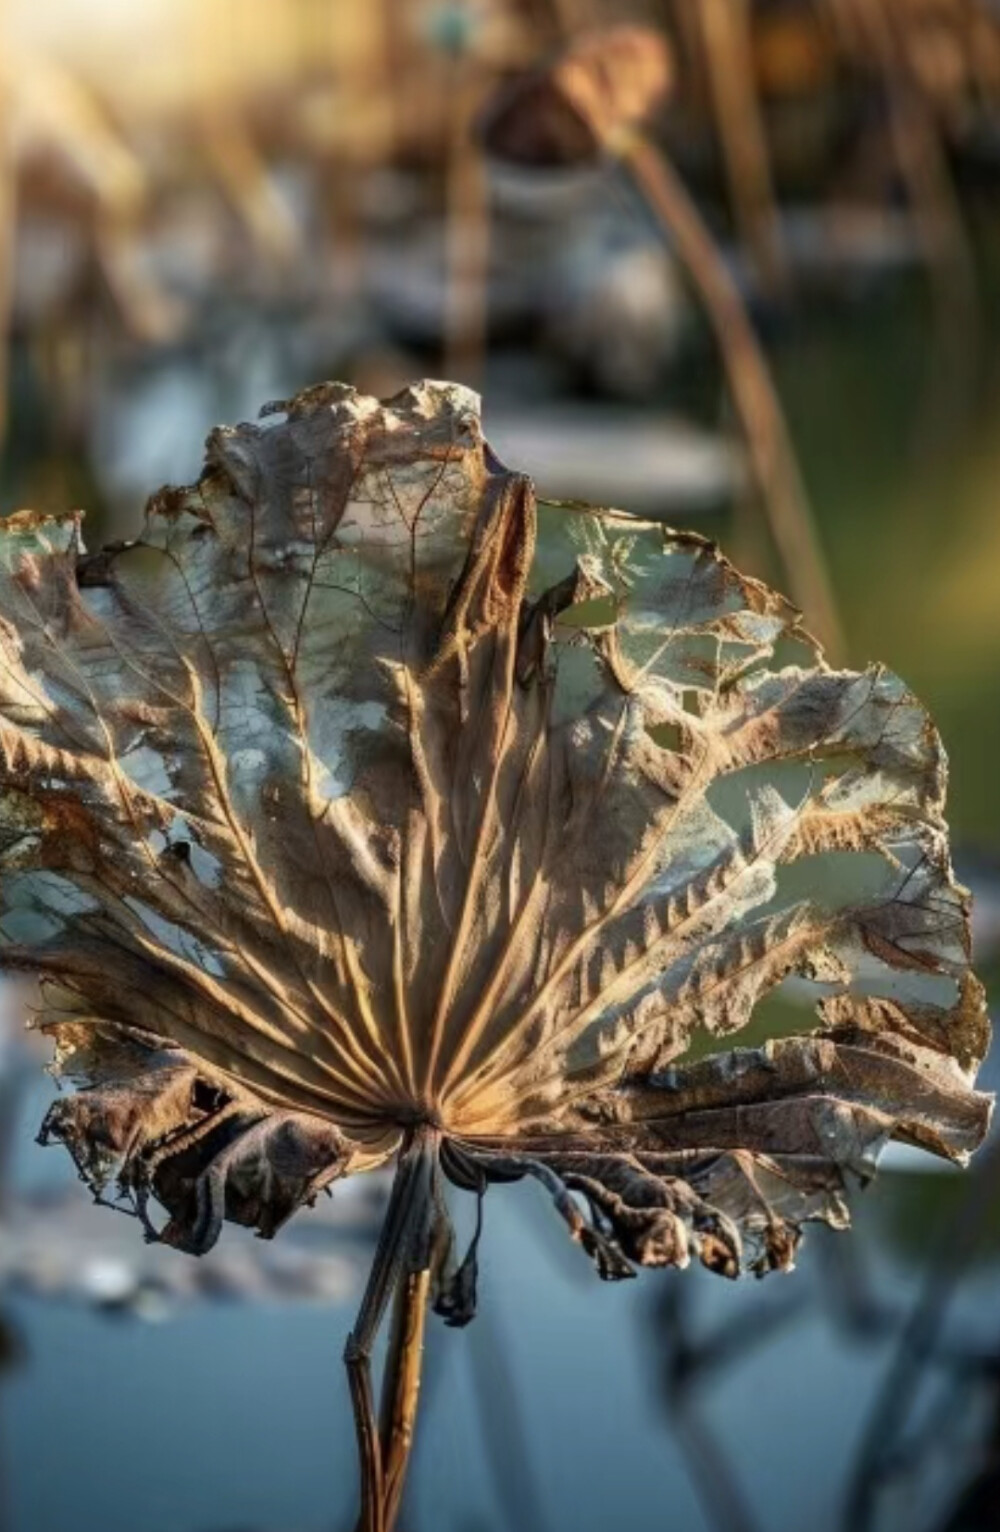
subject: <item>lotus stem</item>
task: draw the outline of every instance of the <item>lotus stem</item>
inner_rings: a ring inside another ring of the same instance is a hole
[[[398,1283],[395,1295],[388,1351],[382,1383],[380,1434],[383,1469],[383,1511],[385,1532],[392,1532],[400,1504],[413,1441],[422,1375],[425,1324],[430,1281],[429,1269],[404,1274]]]
[[[354,1414],[360,1466],[361,1504],[357,1532],[390,1532],[398,1510],[413,1435],[422,1363],[424,1315],[429,1281],[430,1225],[432,1217],[431,1184],[437,1161],[441,1134],[432,1128],[416,1128],[401,1150],[375,1257],[355,1325],[347,1341],[344,1354]],[[371,1353],[391,1295],[396,1295],[389,1347],[382,1378],[381,1431],[376,1421],[371,1375]]]
[[[880,68],[885,84],[890,136],[899,172],[906,188],[927,271],[933,309],[935,336],[927,392],[919,418],[919,441],[938,441],[967,415],[975,380],[979,321],[976,267],[938,123],[907,62],[904,38],[905,21],[886,0],[849,0],[848,9],[856,21],[860,37]]]
[[[384,1532],[383,1499],[384,1480],[379,1436],[375,1424],[375,1414],[368,1357],[353,1358],[348,1352],[345,1356],[354,1417],[359,1458],[361,1503],[357,1532]]]
[[[675,247],[698,292],[723,358],[733,398],[742,422],[754,475],[760,488],[771,530],[795,599],[834,661],[844,657],[845,646],[837,609],[782,409],[762,350],[737,287],[684,184],[670,162],[646,139],[636,132],[615,147],[648,206]]]
[[[750,251],[765,289],[771,293],[783,291],[788,286],[788,268],[782,243],[764,123],[754,81],[749,0],[704,0],[698,12],[710,89],[715,106],[719,138],[737,224]]]

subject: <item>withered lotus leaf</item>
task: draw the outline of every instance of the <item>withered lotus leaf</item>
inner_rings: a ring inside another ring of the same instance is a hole
[[[474,1308],[475,1260],[455,1260],[442,1180],[481,1194],[489,1182],[535,1176],[605,1278],[696,1259],[728,1275],[790,1266],[804,1221],[846,1222],[845,1192],[893,1137],[961,1162],[985,1134],[990,1102],[972,1086],[988,1035],[980,987],[968,968],[968,898],[952,881],[943,813],[945,758],[928,714],[892,673],[830,670],[786,601],[735,570],[708,541],[609,512],[537,503],[531,481],[501,465],[482,438],[477,397],[455,385],[424,382],[384,404],[330,383],[271,408],[262,423],[213,431],[200,481],[153,497],[141,537],[87,555],[76,516],[12,515],[0,531],[0,963],[43,977],[41,1023],[55,1038],[58,1069],[81,1088],[50,1109],[41,1137],[64,1141],[94,1191],[134,1209],[150,1235],[202,1254],[229,1218],[268,1235],[336,1178],[401,1155],[410,1210],[393,1236],[409,1264],[431,1264],[438,1311],[461,1324]],[[784,981],[813,996],[819,1014],[802,1035],[737,1046],[759,1002]]]

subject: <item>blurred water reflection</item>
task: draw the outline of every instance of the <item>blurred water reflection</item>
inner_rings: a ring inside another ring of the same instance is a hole
[[[795,1278],[731,1290],[693,1274],[648,1280],[622,1292],[598,1287],[566,1250],[530,1192],[493,1199],[485,1248],[483,1320],[464,1340],[438,1327],[431,1330],[427,1405],[414,1476],[408,1524],[417,1527],[524,1526],[524,1492],[537,1527],[795,1528],[863,1525],[844,1516],[844,1499],[872,1410],[920,1276],[878,1237],[896,1198],[893,1176],[870,1195],[846,1274],[828,1239],[815,1236]],[[8,1495],[14,1527],[133,1529],[139,1505],[144,1527],[233,1526],[323,1528],[350,1526],[354,1491],[349,1406],[337,1363],[352,1304],[187,1308],[165,1326],[117,1325],[86,1309],[16,1296],[4,1305],[25,1357],[4,1386]],[[907,1408],[932,1425],[914,1463],[901,1456],[871,1526],[944,1529],[954,1497],[981,1466],[996,1401],[995,1271],[986,1266],[967,1274]],[[511,1381],[518,1414],[506,1420],[497,1357]],[[58,1472],[32,1471],[42,1441],[58,1453]]]

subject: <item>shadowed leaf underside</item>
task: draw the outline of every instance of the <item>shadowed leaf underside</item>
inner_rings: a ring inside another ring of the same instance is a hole
[[[474,1259],[454,1262],[440,1180],[481,1193],[489,1182],[535,1176],[605,1277],[696,1257],[725,1274],[790,1266],[803,1221],[846,1222],[845,1191],[893,1137],[961,1161],[984,1135],[990,1104],[973,1086],[988,1035],[981,990],[968,968],[968,900],[951,877],[943,810],[945,757],[927,713],[893,674],[830,670],[784,600],[736,572],[710,543],[617,513],[537,503],[530,481],[499,464],[482,438],[476,396],[454,385],[424,383],[383,404],[331,383],[271,409],[262,423],[213,431],[199,483],[155,495],[138,540],[85,554],[78,517],[11,516],[0,528],[0,964],[39,973],[59,1069],[81,1088],[56,1101],[42,1134],[65,1142],[94,1190],[132,1205],[150,1235],[201,1253],[229,1218],[268,1234],[337,1177],[378,1164],[420,1137],[434,1147],[413,1187],[426,1215],[407,1222],[408,1238],[434,1264],[439,1311],[460,1324],[474,1304]],[[802,1036],[739,1046],[756,1006],[780,985],[817,1008]]]

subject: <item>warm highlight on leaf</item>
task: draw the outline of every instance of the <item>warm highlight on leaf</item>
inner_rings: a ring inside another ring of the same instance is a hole
[[[983,1137],[990,1104],[971,1087],[988,1038],[980,988],[968,970],[968,899],[952,882],[943,817],[945,758],[927,714],[892,674],[830,671],[782,598],[737,573],[708,542],[614,513],[537,504],[530,481],[502,467],[482,441],[476,397],[454,385],[424,384],[385,404],[324,384],[271,411],[267,423],[213,432],[199,484],[155,496],[140,540],[85,555],[76,518],[10,517],[0,534],[0,961],[40,973],[63,1068],[88,1085],[53,1108],[43,1133],[66,1141],[91,1184],[130,1200],[152,1234],[151,1195],[170,1215],[160,1236],[195,1252],[210,1247],[225,1216],[269,1233],[326,1184],[419,1141],[398,1240],[409,1263],[432,1262],[439,1310],[461,1324],[474,1307],[474,1255],[454,1263],[439,1178],[481,1193],[488,1181],[536,1176],[605,1277],[631,1275],[632,1263],[685,1265],[691,1254],[725,1273],[789,1266],[803,1220],[847,1221],[843,1194],[892,1136],[959,1160]],[[812,990],[821,1014],[811,1035],[730,1050],[761,998],[790,978]]]

